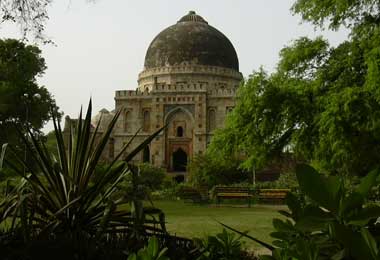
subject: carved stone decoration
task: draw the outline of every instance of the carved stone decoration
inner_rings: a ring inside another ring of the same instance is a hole
[[[168,114],[168,113],[178,108],[181,108],[187,111],[193,115],[194,118],[195,114],[195,105],[193,104],[165,104],[164,107],[164,117],[165,119]]]

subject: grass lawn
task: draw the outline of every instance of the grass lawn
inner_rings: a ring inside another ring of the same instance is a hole
[[[251,209],[245,206],[233,207],[230,205],[222,205],[218,207],[213,204],[199,205],[200,204],[185,203],[182,201],[154,201],[154,206],[163,210],[166,216],[167,228],[170,234],[190,238],[198,237],[201,238],[210,235],[214,235],[222,231],[223,228],[217,221],[221,222],[234,228],[241,231],[248,231],[250,235],[266,242],[271,242],[272,240],[268,234],[273,231],[272,223],[272,219],[276,217],[283,217],[276,211],[287,208],[285,206],[271,205],[252,205]],[[262,247],[251,240],[243,239],[245,242],[245,247],[251,250],[262,249]],[[4,222],[2,227],[4,228]]]
[[[189,203],[185,203],[182,201],[155,201],[154,205],[163,210],[166,216],[167,226],[169,232],[176,235],[190,238],[197,237],[203,237],[209,234],[215,234],[222,231],[222,226],[215,221],[217,220],[241,231],[249,231],[249,234],[266,242],[271,242],[272,240],[268,234],[273,231],[272,222],[273,218],[282,216],[277,211],[285,208],[284,206],[254,205],[250,208],[225,206],[217,207],[214,205],[200,205]],[[260,248],[261,246],[249,240],[244,239],[247,248],[254,249]]]

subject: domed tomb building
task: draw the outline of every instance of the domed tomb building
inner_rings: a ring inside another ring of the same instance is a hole
[[[239,64],[236,52],[228,38],[192,10],[175,24],[165,29],[154,38],[146,52],[144,70],[138,75],[138,87],[135,91],[127,90],[116,91],[115,100],[115,111],[122,111],[112,135],[111,141],[105,155],[108,159],[112,159],[141,127],[129,150],[133,149],[155,131],[167,124],[167,128],[139,155],[135,157],[136,162],[149,162],[156,166],[162,167],[175,174],[185,174],[187,162],[195,155],[204,153],[215,129],[223,127],[226,116],[234,108],[235,102],[234,98],[239,84],[242,79],[242,75],[239,71]],[[100,113],[108,116],[113,113],[103,109]],[[97,124],[97,120],[93,120],[93,125]]]

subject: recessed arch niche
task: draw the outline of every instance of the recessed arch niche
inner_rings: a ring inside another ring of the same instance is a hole
[[[173,172],[185,172],[186,170],[187,162],[191,157],[193,149],[194,121],[192,113],[185,109],[186,108],[178,107],[169,112],[165,118],[165,120],[167,127],[165,131],[166,143],[166,148],[165,161],[167,166],[167,170]]]

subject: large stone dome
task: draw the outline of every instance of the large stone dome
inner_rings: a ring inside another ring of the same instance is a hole
[[[237,54],[232,44],[225,35],[207,23],[202,17],[192,11],[179,20],[176,24],[165,29],[154,38],[147,51],[144,65],[146,69],[169,66],[183,65],[187,65],[191,64],[198,65],[214,66],[232,69],[239,72],[239,66]]]

